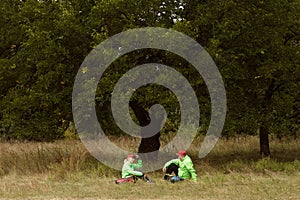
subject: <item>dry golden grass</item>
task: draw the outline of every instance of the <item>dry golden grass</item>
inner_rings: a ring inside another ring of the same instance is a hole
[[[159,171],[148,174],[155,180],[157,184],[149,184],[139,181],[134,184],[127,184],[115,185],[113,180],[120,177],[120,172],[109,168],[101,164],[89,154],[79,140],[63,140],[50,143],[18,142],[0,142],[0,199],[171,199],[291,199],[300,199],[300,140],[287,139],[283,141],[279,141],[271,137],[270,143],[272,158],[260,159],[259,152],[259,142],[257,137],[246,136],[227,140],[221,139],[209,155],[201,160],[197,157],[202,138],[196,139],[188,150],[193,159],[199,178],[197,183],[186,181],[176,184],[172,184],[161,179],[163,174]],[[137,151],[139,140],[125,136],[123,137],[111,137],[110,139],[120,146],[131,151]],[[166,143],[171,137],[166,137],[161,140]]]
[[[135,184],[131,183],[119,185],[115,185],[111,178],[101,178],[97,176],[86,176],[78,174],[74,174],[67,179],[58,181],[49,178],[47,174],[43,174],[30,176],[17,176],[11,175],[2,177],[0,184],[0,193],[2,198],[13,199],[171,199],[256,199],[292,199],[294,200],[299,199],[300,192],[299,183],[300,174],[289,175],[282,173],[278,173],[271,175],[262,175],[251,173],[233,173],[229,174],[217,173],[213,175],[200,175],[198,183],[188,182],[188,181],[176,184],[172,184],[162,180],[154,174],[150,174],[156,179],[156,184],[149,184],[139,181]]]

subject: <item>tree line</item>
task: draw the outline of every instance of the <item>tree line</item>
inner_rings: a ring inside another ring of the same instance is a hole
[[[299,136],[300,112],[300,55],[300,2],[296,0],[275,0],[271,1],[257,0],[98,0],[1,0],[0,5],[0,126],[1,137],[5,139],[21,139],[45,141],[63,138],[65,131],[72,125],[72,90],[76,74],[81,64],[90,51],[107,38],[126,30],[141,27],[163,27],[179,31],[195,39],[212,57],[219,69],[224,81],[227,95],[227,116],[222,135],[227,136],[238,134],[260,135],[262,155],[269,155],[268,136],[271,132],[280,138],[286,135]],[[110,105],[111,92],[116,82],[126,71],[139,64],[153,62],[160,63],[174,67],[188,79],[197,94],[201,113],[201,122],[200,133],[204,134],[210,119],[210,100],[205,83],[189,63],[178,56],[168,52],[145,49],[127,54],[116,60],[105,73],[99,83],[96,98],[99,122],[109,134],[123,134],[113,121]],[[153,85],[147,87],[143,87],[134,94],[130,103],[136,122],[142,125],[149,123],[148,107],[156,103],[164,105],[169,117],[163,130],[144,144],[146,147],[151,139],[157,144],[160,135],[177,130],[180,119],[179,106],[175,96],[165,88]],[[147,151],[159,147],[155,145],[140,151]]]

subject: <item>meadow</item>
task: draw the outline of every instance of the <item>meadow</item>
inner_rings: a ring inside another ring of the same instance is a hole
[[[259,139],[255,136],[247,136],[227,139],[220,139],[214,149],[203,160],[197,157],[202,138],[196,138],[187,153],[192,157],[198,176],[198,182],[186,181],[174,184],[162,180],[162,171],[150,172],[149,176],[156,181],[156,184],[149,184],[140,180],[135,183],[127,183],[116,185],[113,181],[120,177],[120,172],[109,168],[105,166],[92,157],[79,140],[61,140],[49,143],[31,142],[4,141],[0,142],[0,199],[295,199],[300,199],[300,139],[290,138],[284,138],[280,140],[271,136],[270,141],[271,157],[262,159],[259,154]],[[135,151],[139,145],[139,140],[125,137],[110,137],[113,141],[124,148]],[[162,143],[167,142],[167,138],[162,138]]]

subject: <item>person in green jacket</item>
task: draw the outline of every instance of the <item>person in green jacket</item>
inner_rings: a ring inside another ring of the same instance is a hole
[[[185,150],[181,150],[176,154],[178,157],[177,159],[173,159],[169,161],[166,163],[165,164],[163,168],[163,172],[165,173],[164,179],[173,182],[181,181],[187,179],[192,179],[193,181],[197,181],[197,176],[196,171],[194,168],[193,163],[191,159],[187,154]],[[175,176],[170,175],[174,172]]]
[[[124,160],[124,164],[122,168],[122,178],[126,178],[133,177],[135,181],[138,177],[139,178],[149,183],[154,183],[154,181],[150,180],[148,176],[138,169],[142,167],[142,160],[138,158],[140,157],[138,155],[128,154],[127,158]],[[137,163],[134,163],[135,159],[138,159]]]

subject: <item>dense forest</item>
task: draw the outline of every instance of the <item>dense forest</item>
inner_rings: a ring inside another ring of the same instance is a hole
[[[201,44],[214,60],[223,78],[227,97],[227,115],[222,135],[228,137],[238,134],[258,135],[261,140],[261,155],[269,155],[268,135],[273,134],[280,138],[285,136],[300,137],[300,1],[294,0],[144,0],[1,0],[0,28],[0,136],[4,139],[15,139],[41,141],[50,141],[62,138],[74,131],[72,111],[72,92],[75,78],[83,61],[92,49],[109,37],[130,29],[145,27],[162,27],[182,32]],[[174,54],[154,49],[145,49],[131,52],[117,59],[105,72],[99,83],[96,98],[96,108],[99,121],[108,134],[124,134],[113,121],[110,105],[111,93],[115,84],[122,75],[135,66],[145,63],[160,63],[173,67],[186,77],[197,95],[201,116],[199,134],[206,134],[211,114],[210,98],[204,81],[191,64]],[[178,102],[172,92],[160,86],[151,85],[137,90],[132,97],[130,104],[137,122],[141,125],[149,124],[147,111],[152,104],[159,103],[164,106],[168,113],[168,119],[160,134],[166,134],[177,131],[180,115]]]

